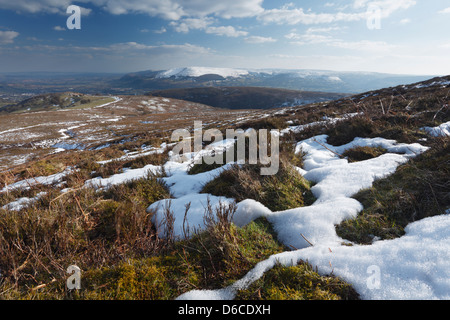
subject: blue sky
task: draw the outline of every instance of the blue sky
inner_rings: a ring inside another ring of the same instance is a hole
[[[159,70],[187,66],[248,68],[319,69],[343,71],[369,71],[408,74],[442,75],[450,73],[450,4],[447,0],[325,0],[292,1],[256,0],[83,0],[79,1],[61,0],[0,0],[0,72],[54,71],[69,72],[130,72],[146,70]],[[65,24],[69,15],[65,11],[70,4],[81,7],[81,30],[69,30]]]

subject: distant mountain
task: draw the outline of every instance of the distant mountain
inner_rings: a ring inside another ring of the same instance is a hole
[[[147,91],[181,88],[208,87],[265,87],[307,91],[312,91],[350,93],[359,93],[394,86],[419,82],[432,78],[432,76],[397,75],[371,72],[344,72],[320,70],[296,70],[274,69],[241,69],[194,67],[188,67],[157,71],[147,71],[128,74],[112,82],[113,87],[129,88],[133,90],[149,90]]]
[[[308,91],[355,94],[400,85],[405,85],[430,79],[434,76],[420,75],[416,76],[408,75],[398,75],[368,72],[346,72],[315,70],[261,69],[246,69],[195,67],[187,67],[165,70],[151,70],[122,74],[70,73],[54,73],[48,72],[26,73],[0,73],[0,97],[17,102],[26,97],[53,92],[77,92],[96,95],[140,95],[159,90],[210,87],[261,87]]]
[[[81,93],[67,92],[63,93],[49,93],[35,96],[16,103],[0,106],[0,113],[15,113],[39,111],[58,110],[72,108],[84,108],[96,106],[116,100],[111,97],[86,95]]]
[[[228,77],[235,78],[242,76],[245,76],[249,74],[249,71],[240,69],[222,68],[193,67],[187,67],[183,68],[177,68],[157,73],[156,78],[169,78],[173,77],[177,78],[190,77],[196,78],[201,77],[208,75],[214,75],[219,76],[221,79],[230,78]]]
[[[345,97],[346,94],[322,92],[315,92],[272,88],[250,87],[203,87],[201,88],[194,88],[174,89],[155,91],[151,93],[154,96],[177,99],[199,103],[219,108],[232,109],[268,109],[302,105],[339,99]]]

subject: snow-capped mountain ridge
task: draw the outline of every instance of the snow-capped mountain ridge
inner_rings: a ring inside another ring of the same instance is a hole
[[[160,70],[151,70],[133,73],[125,75],[114,83],[114,87],[124,87],[148,91],[187,87],[202,87],[206,86],[221,87],[257,87],[278,88],[307,91],[337,92],[344,93],[358,93],[390,87],[414,83],[431,79],[433,76],[421,75],[401,75],[370,72],[339,71],[307,69],[262,69],[244,67],[236,68],[191,66]]]
[[[163,71],[157,74],[155,78],[168,78],[173,77],[177,78],[182,77],[198,77],[209,74],[214,74],[222,76],[224,78],[232,77],[235,78],[244,75],[248,75],[249,71],[241,69],[223,68],[196,67],[185,67],[181,68],[176,68]]]

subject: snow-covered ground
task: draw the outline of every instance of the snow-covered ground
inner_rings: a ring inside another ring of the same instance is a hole
[[[244,277],[228,287],[216,290],[194,290],[181,295],[178,299],[233,299],[238,290],[246,288],[278,263],[288,266],[297,264],[300,260],[307,261],[318,268],[319,273],[336,275],[353,285],[363,299],[450,299],[450,270],[447,265],[450,260],[450,213],[411,223],[406,229],[406,235],[397,239],[380,241],[375,239],[371,245],[356,245],[336,235],[335,225],[354,217],[363,209],[361,203],[350,197],[362,189],[370,187],[374,181],[394,173],[398,166],[428,149],[418,144],[403,144],[381,138],[357,138],[350,143],[338,147],[327,144],[327,135],[320,135],[297,143],[296,152],[305,151],[304,168],[296,168],[307,179],[316,183],[311,190],[317,199],[312,205],[278,212],[273,212],[257,201],[249,199],[239,202],[233,220],[241,228],[258,217],[265,217],[272,223],[280,241],[295,249],[274,255],[258,264]],[[235,200],[200,193],[202,186],[213,179],[231,164],[206,172],[194,175],[186,174],[194,160],[208,152],[219,152],[232,145],[232,140],[224,143],[214,143],[200,153],[191,153],[182,158],[169,154],[171,159],[163,166],[168,175],[162,179],[167,183],[174,198],[159,201],[149,206],[148,210],[154,211],[153,221],[158,228],[159,235],[164,236],[164,212],[169,205],[174,215],[174,236],[181,238],[191,235],[185,233],[187,226],[191,232],[205,228],[203,218],[208,202],[214,207],[231,203]],[[86,181],[86,186],[102,188],[144,177],[149,171],[155,173],[161,170],[160,166],[148,165],[138,169],[126,169],[121,173],[105,178],[97,178]],[[336,155],[356,146],[384,147],[388,152],[376,158],[352,163]],[[26,188],[36,183],[51,184],[60,182],[68,171],[55,175],[25,180],[5,187],[0,193],[14,188]],[[19,199],[14,203],[9,204],[10,208],[21,208],[37,199]],[[148,148],[130,156],[136,156],[164,149]],[[185,217],[186,206],[190,202],[190,209]]]
[[[73,172],[74,168],[68,167],[62,172],[55,174],[47,176],[41,176],[27,179],[19,181],[9,185],[6,185],[2,190],[1,188],[0,193],[7,192],[17,189],[29,189],[33,186],[38,185],[52,185],[62,182],[63,178]]]
[[[1,207],[3,209],[13,211],[19,211],[29,206],[33,203],[37,201],[43,196],[47,193],[45,192],[40,192],[34,197],[33,198],[25,197],[20,198]]]
[[[423,127],[422,130],[426,131],[429,135],[434,137],[445,136],[450,136],[450,121],[447,122],[442,124],[436,127]]]
[[[450,273],[447,263],[450,258],[449,232],[450,215],[438,216],[413,223],[406,228],[406,235],[395,240],[377,241],[368,246],[356,245],[348,246],[349,242],[338,237],[334,226],[347,219],[356,217],[362,209],[362,204],[350,197],[360,190],[371,186],[374,181],[393,173],[399,165],[428,149],[418,144],[398,144],[394,141],[380,138],[368,139],[358,138],[345,146],[335,147],[326,143],[326,136],[322,135],[298,143],[297,150],[306,151],[305,168],[300,170],[307,178],[317,183],[311,190],[318,199],[313,205],[279,212],[273,212],[254,200],[245,200],[237,204],[237,210],[234,216],[234,222],[240,227],[263,215],[272,223],[280,241],[297,249],[272,256],[266,260],[261,262],[243,278],[227,288],[215,290],[194,290],[181,295],[178,299],[233,299],[238,290],[246,288],[278,263],[288,266],[297,264],[300,260],[311,262],[323,274],[331,273],[342,278],[353,285],[363,299],[448,299],[450,295]],[[229,203],[233,200],[199,193],[193,184],[187,183],[183,186],[185,190],[178,198],[170,200],[170,207],[174,215],[176,236],[183,237],[183,224],[191,229],[201,230],[204,226],[201,218],[209,199],[212,206]],[[355,146],[382,146],[389,152],[374,159],[352,163],[335,155]],[[162,223],[165,208],[169,205],[169,200],[163,200],[150,206],[148,210],[156,210],[155,221]],[[206,182],[213,177],[203,174],[200,178]],[[174,173],[171,179],[177,180],[182,171]],[[191,208],[185,218],[185,207],[189,202]],[[305,238],[315,246],[310,245]]]

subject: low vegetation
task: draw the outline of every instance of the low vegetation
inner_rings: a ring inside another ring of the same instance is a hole
[[[329,276],[320,276],[312,266],[303,262],[295,266],[285,267],[279,264],[264,274],[262,278],[253,283],[249,288],[238,293],[237,299],[246,300],[359,300],[359,295],[351,286],[340,279],[331,275]]]
[[[119,135],[107,146],[90,150],[67,152],[40,157],[0,173],[0,189],[18,180],[59,173],[68,167],[76,169],[58,186],[32,185],[25,190],[12,190],[0,194],[0,207],[19,198],[40,196],[30,206],[19,211],[0,209],[0,299],[172,299],[192,289],[214,289],[226,287],[241,278],[259,262],[274,254],[288,250],[278,240],[268,220],[262,217],[239,229],[231,221],[237,205],[222,206],[214,213],[209,205],[205,210],[205,229],[177,242],[169,232],[161,239],[152,221],[153,212],[147,212],[148,206],[158,200],[171,198],[168,186],[159,178],[165,175],[164,171],[130,182],[99,190],[85,186],[85,180],[97,177],[106,178],[127,168],[141,168],[148,164],[161,165],[168,161],[168,152],[101,163],[124,156],[128,150],[138,150],[143,145],[159,145],[166,138],[161,130],[157,136],[147,132],[140,135]],[[399,167],[393,175],[376,181],[372,187],[353,196],[364,205],[364,210],[354,219],[348,220],[335,227],[339,236],[355,243],[369,244],[378,239],[392,239],[403,235],[408,223],[445,212],[450,206],[449,137],[430,138],[419,128],[438,125],[449,120],[448,99],[448,88],[407,90],[389,88],[365,97],[357,96],[330,102],[285,109],[283,113],[242,123],[221,122],[224,127],[283,129],[290,125],[300,125],[319,120],[324,123],[284,135],[281,139],[279,172],[273,176],[260,176],[261,164],[233,165],[204,186],[201,192],[233,198],[238,202],[248,198],[257,200],[274,212],[312,204],[316,200],[311,192],[311,183],[303,178],[296,167],[303,167],[303,154],[294,152],[296,142],[320,134],[328,134],[328,143],[338,146],[351,142],[355,137],[382,137],[408,143],[419,142],[431,149]],[[360,298],[350,285],[332,275],[321,275],[307,262],[289,267],[277,265],[248,288],[238,292],[237,299],[306,299],[349,300]],[[351,161],[363,161],[387,153],[383,148],[355,147],[340,155]],[[67,266],[74,264],[82,268],[82,289],[77,291],[66,290]],[[188,174],[197,174],[217,168],[219,164],[208,165],[204,161],[191,167]],[[340,121],[325,121],[330,118],[341,118]],[[351,118],[343,116],[352,112]]]
[[[337,228],[338,235],[346,239],[359,243],[370,244],[374,238],[381,239],[390,239],[398,237],[404,234],[404,228],[410,223],[428,217],[445,213],[446,208],[450,207],[450,184],[448,178],[450,174],[449,158],[450,150],[450,137],[433,138],[430,144],[430,150],[412,159],[408,163],[401,165],[393,175],[375,182],[371,188],[361,191],[354,197],[363,204],[364,209],[357,218],[343,222]]]
[[[365,146],[363,147],[360,146],[349,149],[347,149],[342,155],[342,157],[346,158],[349,162],[353,162],[362,161],[370,159],[375,158],[387,152],[387,150],[381,147],[369,147]]]

